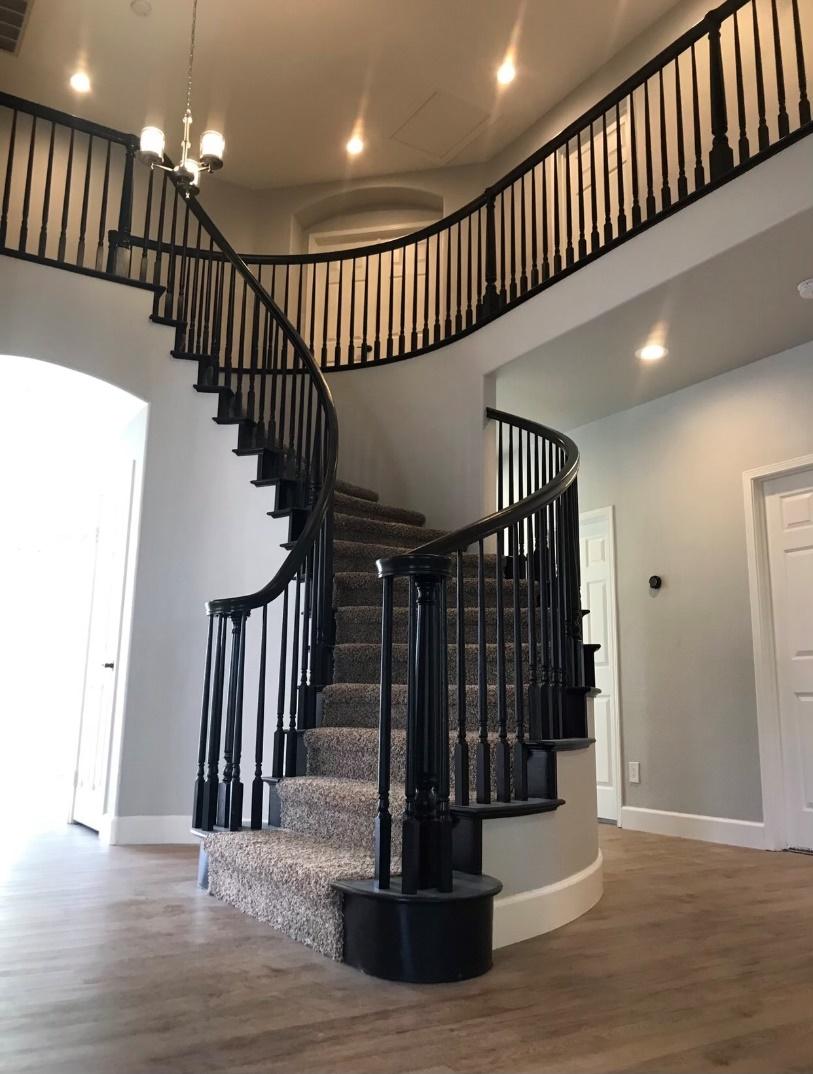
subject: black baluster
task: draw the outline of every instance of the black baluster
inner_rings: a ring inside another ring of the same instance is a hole
[[[379,740],[378,765],[378,800],[374,835],[375,877],[377,888],[384,889],[390,888],[391,872],[391,839],[392,819],[390,807],[391,727],[392,686],[393,576],[385,576],[382,583],[383,597],[380,671]]]
[[[507,231],[505,219],[505,193],[504,190],[500,192],[499,199],[500,206],[499,211],[500,231],[498,252],[499,254],[499,277],[500,281],[499,298],[501,307],[505,305],[508,296],[506,263],[507,251]]]
[[[711,127],[713,139],[709,157],[710,176],[713,181],[725,175],[734,166],[734,155],[728,140],[728,124],[723,61],[722,57],[720,33],[720,18],[714,11],[707,16],[709,27],[708,39],[709,43],[709,89],[711,116]]]
[[[676,121],[678,168],[677,191],[678,200],[688,197],[688,185],[685,167],[685,138],[684,133],[683,110],[679,58],[676,58],[674,65],[675,77]]]
[[[699,96],[695,47],[694,42],[691,47],[692,98],[693,124],[694,152],[695,157],[694,176],[695,190],[700,190],[705,184],[705,179],[702,146],[700,116]]]
[[[645,162],[646,184],[646,197],[645,206],[647,219],[651,219],[656,214],[656,204],[654,192],[651,128],[651,120],[648,85],[648,81],[644,81],[644,112],[645,134]]]
[[[107,210],[109,193],[109,182],[111,151],[111,144],[108,140],[106,145],[104,173],[103,177],[99,221],[95,267],[96,271],[102,271],[104,264],[104,246],[106,231]],[[166,300],[170,300],[169,294]]]
[[[478,804],[487,804],[491,802],[491,767],[490,744],[488,736],[487,656],[486,615],[486,597],[483,541],[479,539],[478,546],[477,574],[478,610],[478,740],[476,758],[476,799]],[[502,460],[498,464],[502,469]]]
[[[79,238],[77,248],[77,264],[82,267],[84,263],[87,220],[90,190],[90,181],[92,162],[93,135],[89,135],[88,140],[82,202],[80,217],[80,223]]]
[[[51,124],[44,190],[40,232],[38,248],[38,257],[44,257],[46,253],[47,235],[47,226],[48,222],[54,153],[55,124],[52,120]]]
[[[511,797],[510,778],[511,757],[507,734],[507,700],[505,654],[503,586],[504,573],[503,552],[503,534],[499,533],[496,546],[496,570],[495,574],[496,588],[496,682],[498,726],[498,739],[495,751],[496,783],[496,797],[498,802],[509,802]],[[516,562],[514,568],[516,572]]]
[[[627,228],[625,208],[624,171],[623,150],[621,131],[621,119],[620,106],[617,102],[615,111],[616,131],[616,170],[618,203],[617,230],[619,236],[625,235]]]
[[[412,351],[417,350],[418,344],[418,244],[412,244],[413,256],[412,316],[411,345]],[[404,248],[404,257],[406,258],[407,247]]]
[[[751,6],[752,10],[752,23],[753,31],[758,119],[758,144],[760,152],[766,151],[770,144],[770,136],[766,118],[766,103],[759,23],[756,0],[752,0]]]
[[[8,216],[15,147],[17,120],[18,113],[14,108],[12,115],[7,156],[2,205],[0,212],[0,248],[5,248],[8,226]]]
[[[348,364],[353,366],[355,358],[355,312],[356,258],[353,257],[351,263],[350,298],[349,333],[347,355],[348,353]]]
[[[802,34],[798,0],[792,0],[792,5],[795,49],[796,55],[799,92],[799,121],[801,127],[811,122],[811,106],[807,93],[806,73]]]
[[[543,282],[550,278],[549,244],[548,196],[547,175],[547,162],[543,159],[542,166],[542,249],[543,253],[542,264],[542,278]]]
[[[667,138],[665,98],[663,75],[663,67],[658,72],[659,80],[659,114],[661,169],[662,178],[661,197],[661,210],[668,210],[671,205],[671,190],[669,180],[668,142]]]
[[[115,240],[108,252],[108,261],[107,272],[129,277],[131,265],[131,235],[133,196],[133,172],[136,146],[128,141],[125,147],[125,157],[118,223]]]
[[[204,800],[205,780],[204,773],[206,757],[207,736],[209,721],[209,713],[212,661],[213,628],[214,624],[213,616],[208,614],[208,625],[201,719],[200,723],[197,774],[194,788],[192,824],[193,828],[200,829],[204,827]]]
[[[536,168],[534,166],[531,171],[531,278],[530,280],[532,289],[538,286],[540,278],[538,259],[537,216]]]
[[[456,554],[456,625],[457,659],[457,736],[454,759],[455,783],[455,800],[457,805],[469,805],[469,752],[466,734],[466,654],[464,572],[463,552],[459,550]]]
[[[473,285],[472,277],[473,273],[472,254],[472,213],[469,213],[467,220],[467,300],[465,320],[466,329],[472,326],[474,317],[473,308]],[[429,270],[429,264],[428,241],[427,239],[426,262],[426,278],[428,286]],[[427,287],[427,302],[429,292]]]
[[[19,243],[20,252],[26,252],[28,233],[28,220],[30,203],[36,133],[37,117],[32,116],[28,156],[23,201]],[[71,131],[71,139],[73,136],[73,131]]]
[[[247,613],[242,613],[235,617],[238,641],[238,655],[236,667],[237,682],[235,692],[233,736],[233,751],[232,774],[229,799],[230,807],[228,826],[231,831],[239,831],[242,827],[243,785],[241,781],[241,760],[245,649],[245,640]]]
[[[399,354],[404,354],[406,349],[406,335],[405,331],[406,319],[406,246],[401,246],[401,278],[400,301],[400,319],[398,341],[398,350]]]
[[[515,203],[515,188],[516,184],[512,183],[510,189],[510,219],[511,223],[510,228],[511,245],[510,266],[510,279],[509,296],[511,302],[515,301],[517,294],[517,259],[516,236]]]
[[[439,231],[436,236],[435,249],[435,306],[434,329],[434,342],[439,342],[441,338],[441,324],[440,320],[441,298],[440,282],[441,278],[440,253],[441,243],[441,234]]]
[[[143,235],[143,242],[139,273],[139,280],[143,282],[146,280],[147,273],[149,240],[151,215],[154,171],[150,168],[149,173],[147,189]]]
[[[451,314],[452,308],[452,234],[451,227],[445,231],[446,237],[446,263],[445,286],[445,304],[444,337],[448,339],[452,333],[452,318]]]
[[[381,282],[383,263],[383,254],[376,254],[377,273],[376,278],[376,298],[375,321],[375,337],[373,349],[373,357],[374,361],[378,361],[381,356]]]
[[[204,790],[203,828],[208,831],[214,830],[217,817],[219,790],[219,761],[224,681],[226,634],[226,616],[221,614],[217,616],[217,627],[211,714],[209,725],[209,733],[206,780]]]
[[[179,198],[173,186],[169,194],[172,200],[172,211],[170,231],[170,247],[168,259],[165,310],[165,317],[173,319],[176,307],[175,296],[175,284],[177,257],[176,239],[177,235],[177,213]]]
[[[611,200],[610,171],[609,155],[607,131],[607,118],[606,112],[602,114],[602,141],[603,175],[604,215],[604,225],[603,232],[605,245],[611,243],[613,239]]]
[[[587,253],[587,248],[585,228],[584,183],[582,154],[581,131],[577,135],[577,182],[578,204],[578,259],[583,259]]]
[[[641,210],[639,194],[639,184],[635,106],[635,94],[633,89],[629,96],[630,134],[632,202],[631,211],[631,221],[633,230],[641,224]]]
[[[295,579],[295,596],[292,635],[290,687],[289,696],[289,722],[285,763],[285,775],[291,777],[297,775],[298,749],[297,718],[297,708],[298,692],[297,673],[299,664],[300,610],[300,605],[302,582],[302,573],[301,568]]]
[[[559,151],[554,151],[553,156],[553,209],[554,243],[553,269],[554,275],[562,271],[562,260],[560,244],[560,216],[559,193],[559,174],[558,167]]]
[[[574,261],[573,232],[572,191],[570,142],[568,141],[564,147],[563,163],[566,171],[565,190],[566,212],[566,243],[565,260],[568,267],[572,265]]]
[[[521,624],[520,581],[520,573],[519,565],[515,564],[512,582],[513,612],[514,666],[515,713],[516,732],[513,761],[513,792],[516,800],[526,800],[528,796],[527,775],[527,750],[525,740],[525,723],[522,668],[523,660],[523,648]],[[523,525],[516,524],[515,545],[519,546],[524,543]],[[529,564],[533,557],[530,548],[525,564]],[[530,569],[526,573],[526,584],[530,588]]]
[[[786,97],[781,37],[776,0],[771,0],[771,6],[777,88],[778,114],[778,129],[780,138],[786,137],[790,134],[789,118],[786,108]]]
[[[278,779],[283,777],[284,773],[285,743],[286,734],[284,725],[286,692],[286,669],[288,650],[288,603],[289,585],[285,586],[283,597],[281,620],[280,649],[278,679],[278,695],[277,718],[273,747],[272,770],[273,776]]]
[[[455,333],[459,333],[462,329],[463,324],[462,309],[462,268],[461,245],[461,224],[458,220],[457,227],[457,238],[456,295]]]
[[[394,289],[395,267],[395,250],[393,247],[390,251],[389,295],[388,293],[388,328],[386,354],[388,358],[393,356],[394,340]]]
[[[152,283],[157,288],[161,284],[164,242],[166,195],[168,180],[165,173],[161,180],[161,194],[159,204],[156,251],[153,266]]]
[[[591,120],[589,131],[590,191],[591,211],[591,251],[595,252],[599,250],[600,241],[598,223],[597,190],[597,179],[595,161],[595,137],[593,124]]]
[[[362,363],[366,364],[368,360],[368,353],[372,350],[368,343],[368,314],[369,292],[369,255],[365,255],[364,262],[363,312],[362,319],[362,329],[361,352],[360,356]]]
[[[527,237],[526,204],[525,173],[523,174],[520,181],[520,195],[521,199],[520,214],[520,294],[526,294],[528,287],[527,262]]]
[[[495,207],[495,196],[489,192],[486,205],[485,258],[485,287],[482,299],[482,313],[485,318],[493,316],[499,308],[499,297],[496,284],[497,280]]]
[[[335,324],[336,337],[334,349],[334,365],[337,367],[341,365],[341,356],[342,350],[341,345],[342,325],[343,276],[344,260],[339,258],[338,263],[338,283],[336,313],[336,326]],[[286,275],[286,287],[287,285],[287,273]]]
[[[416,802],[417,758],[423,752],[418,741],[419,729],[418,697],[415,665],[416,661],[417,635],[416,585],[412,577],[407,577],[409,596],[407,666],[407,708],[406,731],[405,786],[404,811],[402,825],[402,892],[413,893],[418,891],[420,872],[420,847],[419,836],[421,819],[417,813]]]
[[[425,260],[424,283],[423,306],[423,325],[421,337],[422,347],[428,347],[430,343],[429,309],[430,297],[430,290],[429,267],[430,263],[429,246],[430,240],[428,236],[425,241]]]
[[[735,74],[739,131],[738,147],[740,164],[749,159],[750,153],[746,125],[746,108],[743,78],[741,47],[738,20],[738,12],[734,11],[733,15],[735,62]]]
[[[251,815],[250,825],[252,829],[260,829],[262,825],[263,803],[263,779],[262,775],[264,732],[266,675],[267,631],[267,605],[263,605],[262,609],[260,659],[258,682],[258,693],[257,714],[255,736],[255,762],[254,777],[252,782]]]

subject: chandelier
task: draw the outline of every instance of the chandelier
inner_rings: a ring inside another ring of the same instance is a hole
[[[181,157],[179,163],[173,167],[165,162],[165,134],[159,127],[145,125],[140,134],[140,156],[151,168],[173,172],[190,193],[198,193],[200,172],[212,173],[222,167],[225,142],[223,135],[215,130],[205,130],[201,136],[199,147],[199,160],[190,156],[191,145],[190,130],[192,123],[191,104],[193,64],[198,0],[193,1],[187,80],[186,108],[183,120],[183,138],[181,144]]]

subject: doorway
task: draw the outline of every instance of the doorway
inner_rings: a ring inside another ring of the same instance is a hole
[[[597,792],[597,811],[599,819],[619,822],[621,802],[620,720],[619,710],[614,529],[614,513],[612,506],[581,513],[580,518],[580,548],[582,591],[582,606],[590,612],[583,620],[584,643],[598,643],[600,647],[595,655],[596,685],[601,691],[594,700],[594,722]]]
[[[813,850],[813,457],[802,458],[745,474],[746,511],[758,719],[765,827],[769,847]]]
[[[0,648],[4,670],[4,702],[0,709],[0,736],[13,761],[0,792],[6,815],[17,817],[17,831],[43,831],[74,819],[97,830],[100,814],[75,797],[84,784],[76,767],[80,753],[87,763],[91,736],[85,716],[89,710],[92,663],[98,648],[115,649],[114,627],[120,631],[125,613],[123,578],[133,553],[128,527],[137,501],[136,460],[143,456],[146,407],[143,401],[93,377],[31,358],[1,355],[0,366],[9,383],[14,384],[15,401],[0,429],[0,495],[6,511],[0,534],[0,584],[9,612],[0,622]],[[113,681],[113,696],[96,697],[96,785],[108,790],[118,684]],[[125,497],[128,526],[113,526],[114,506]],[[117,656],[107,656],[99,662],[119,664]],[[121,468],[130,473],[129,484],[122,483]],[[110,583],[117,569],[121,581]],[[102,593],[109,590],[105,611]]]

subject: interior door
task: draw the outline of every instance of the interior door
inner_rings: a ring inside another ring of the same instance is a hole
[[[765,496],[776,652],[785,799],[787,842],[792,847],[813,850],[813,470],[766,481]]]
[[[619,782],[620,778],[618,729],[619,725],[616,673],[615,576],[614,572],[612,508],[583,513],[580,519],[580,543],[582,594],[582,605],[591,613],[584,618],[584,641],[601,645],[595,656],[596,684],[601,693],[594,699],[596,772],[598,816],[603,819],[618,821]]]
[[[101,502],[97,533],[90,620],[72,816],[72,820],[98,831],[105,808],[112,728],[116,693],[127,559],[134,492],[135,463],[130,459],[117,469],[112,469]]]

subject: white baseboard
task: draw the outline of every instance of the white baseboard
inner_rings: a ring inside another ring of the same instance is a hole
[[[595,861],[582,871],[555,883],[539,888],[495,899],[493,922],[493,948],[498,949],[552,931],[574,920],[588,911],[599,901],[603,892],[603,858],[600,850]]]
[[[639,807],[623,806],[621,813],[621,827],[632,830],[754,849],[770,849],[764,823],[667,811]]]
[[[111,845],[173,844],[193,844],[199,841],[191,832],[191,823],[189,815],[117,816],[106,814],[102,819],[99,831],[100,842]]]

